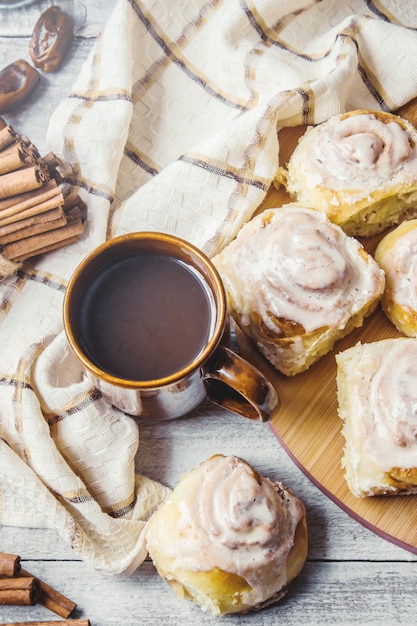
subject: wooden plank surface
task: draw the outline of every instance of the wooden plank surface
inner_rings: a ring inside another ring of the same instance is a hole
[[[198,610],[190,603],[176,598],[167,585],[160,580],[156,582],[153,566],[147,561],[140,570],[127,579],[115,582],[90,572],[86,567],[68,564],[61,571],[55,570],[55,583],[68,593],[74,581],[81,576],[84,584],[78,586],[79,609],[74,613],[74,618],[86,619],[82,607],[91,605],[92,599],[96,599],[94,615],[89,616],[92,626],[173,626],[254,626],[275,626],[282,624],[314,625],[327,623],[339,626],[356,622],[340,621],[345,614],[344,607],[348,604],[359,625],[374,624],[378,626],[408,623],[400,616],[413,614],[415,603],[411,589],[417,585],[417,571],[414,563],[393,564],[389,571],[382,572],[379,563],[360,563],[352,570],[343,563],[331,563],[321,564],[309,562],[282,602],[273,609],[242,616],[230,616],[219,619]],[[22,607],[14,609],[14,619],[18,622],[32,619],[35,607]],[[38,566],[35,573],[47,579],[51,569],[47,563]],[[50,613],[45,609],[36,609],[38,619],[50,620]],[[397,591],[405,586],[411,591],[405,601]],[[161,621],[155,613],[155,594],[159,599]],[[397,612],[398,622],[389,621],[394,607]],[[375,589],[374,593],[368,594],[367,589]],[[394,593],[383,593],[390,588]],[[127,606],[130,610],[130,614],[125,610]]]
[[[208,402],[201,406],[194,417],[164,424],[151,424],[140,422],[140,444],[137,460],[138,471],[173,487],[182,473],[217,452],[235,454],[245,458],[266,476],[283,481],[301,497],[306,505],[309,530],[309,552],[307,564],[298,580],[291,586],[288,597],[283,603],[259,613],[219,620],[201,612],[199,608],[185,601],[178,600],[156,573],[151,563],[147,561],[130,577],[123,579],[105,577],[93,571],[84,563],[76,559],[70,549],[53,530],[6,527],[0,529],[1,550],[16,551],[22,555],[25,569],[39,576],[78,603],[77,617],[90,618],[92,626],[185,626],[215,626],[219,624],[230,626],[271,626],[282,622],[287,625],[342,624],[374,624],[380,626],[397,623],[412,624],[415,614],[414,589],[417,573],[417,557],[383,540],[356,522],[316,488],[293,463],[279,443],[268,424],[256,424],[215,408]],[[0,622],[51,618],[43,607],[0,607]],[[395,584],[395,602],[389,599]],[[401,619],[395,621],[399,610]]]

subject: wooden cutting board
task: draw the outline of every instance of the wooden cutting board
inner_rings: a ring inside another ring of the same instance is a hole
[[[337,343],[334,349],[306,372],[290,378],[280,374],[262,357],[250,341],[239,332],[237,336],[242,354],[260,368],[276,387],[280,397],[280,405],[272,416],[271,425],[273,431],[290,456],[309,478],[314,483],[329,497],[354,518],[378,534],[412,552],[417,554],[417,496],[371,497],[360,499],[351,494],[345,481],[341,464],[344,442],[341,432],[342,423],[337,411],[335,354],[360,341],[364,343],[401,336],[387,319],[382,310],[378,310],[364,322],[364,326]],[[304,128],[286,129],[280,133],[281,164],[286,162]],[[279,206],[290,200],[283,190],[271,190],[260,209]],[[415,124],[417,116],[417,103],[413,101],[398,112]],[[361,241],[369,252],[373,253],[379,237]]]

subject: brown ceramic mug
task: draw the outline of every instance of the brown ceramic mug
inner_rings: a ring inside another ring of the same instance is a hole
[[[64,299],[64,326],[69,344],[93,382],[113,405],[131,415],[164,420],[173,419],[188,414],[207,397],[217,404],[252,420],[267,421],[270,417],[270,410],[278,401],[276,391],[260,371],[229,348],[230,328],[225,291],[219,274],[209,259],[197,248],[183,239],[164,233],[136,232],[114,238],[97,247],[79,264],[69,282]]]

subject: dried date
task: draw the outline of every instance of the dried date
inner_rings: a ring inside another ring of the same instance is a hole
[[[40,78],[39,72],[24,60],[20,59],[5,67],[0,73],[0,114],[12,110],[18,106],[27,99],[37,85]]]
[[[72,17],[58,6],[53,5],[44,11],[39,18],[34,28],[29,46],[29,50],[30,56],[35,67],[39,68],[48,73],[56,70],[60,67],[64,60],[72,41],[73,35],[73,22]]]

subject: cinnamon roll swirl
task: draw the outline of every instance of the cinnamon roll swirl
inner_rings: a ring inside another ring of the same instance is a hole
[[[397,329],[405,335],[411,337],[417,337],[417,219],[404,222],[384,237],[377,246],[375,253],[375,259],[384,270],[386,279],[385,291],[382,297],[382,307],[387,316]]]
[[[417,493],[417,387],[416,382],[417,360],[417,338],[388,339],[368,344],[358,344],[336,355],[337,367],[338,412],[343,422],[342,432],[345,440],[343,463],[347,483],[352,493],[357,497],[380,495],[400,495]]]
[[[254,341],[258,348],[277,370],[289,377],[306,370],[315,362],[332,349],[336,341],[363,324],[363,319],[374,310],[384,290],[384,273],[356,239],[346,235],[340,227],[330,222],[324,213],[295,204],[287,204],[280,208],[266,210],[254,218],[243,227],[235,240],[213,259],[225,286],[231,314],[242,331]]]
[[[291,492],[278,483],[263,477],[247,462],[234,456],[215,455],[183,476],[169,498],[149,522],[146,531],[147,548],[157,570],[179,596],[195,601],[204,610],[218,616],[227,614],[247,612],[278,601],[285,593],[288,585],[301,571],[307,557],[308,537],[304,504]]]
[[[379,111],[357,110],[335,116],[315,127],[309,127],[299,141],[285,169],[279,171],[277,179],[284,184],[293,199],[325,212],[332,221],[340,225],[347,234],[367,237],[382,232],[389,227],[399,223],[404,219],[416,216],[417,188],[417,131],[412,124],[396,115]]]

